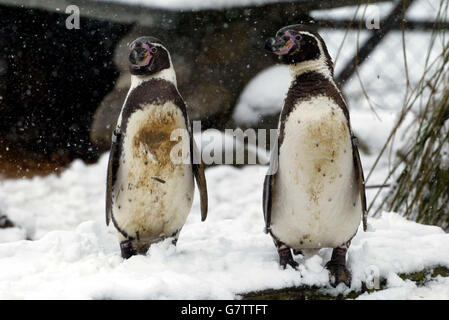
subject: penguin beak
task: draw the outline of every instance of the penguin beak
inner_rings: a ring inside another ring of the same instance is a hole
[[[132,49],[129,55],[129,60],[131,64],[134,68],[137,68],[148,65],[150,56],[148,52],[145,48],[141,47],[134,47],[136,48]]]
[[[286,41],[280,38],[276,38],[270,37],[272,38],[268,38],[265,42],[265,49],[268,51],[277,55],[283,55],[288,54],[295,45],[295,43],[290,39]]]

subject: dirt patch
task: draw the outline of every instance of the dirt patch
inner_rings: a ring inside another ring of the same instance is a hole
[[[348,129],[344,120],[337,121],[332,111],[328,116],[320,120],[310,123],[306,128],[306,137],[309,142],[306,146],[305,153],[309,154],[312,159],[312,167],[315,173],[311,175],[307,185],[308,185],[307,191],[310,201],[317,203],[320,198],[324,185],[333,183],[339,174],[339,167],[335,162],[344,148],[344,143],[348,137]]]
[[[138,178],[133,171],[128,172],[131,181],[135,181],[137,187],[154,185],[156,187],[160,185],[160,181],[154,179],[154,177],[164,180],[164,178],[170,176],[176,169],[177,165],[173,163],[170,155],[173,148],[178,144],[178,140],[171,141],[170,138],[173,131],[182,127],[179,121],[179,116],[174,110],[169,111],[156,112],[143,123],[133,138],[132,145],[133,161],[141,168],[146,168],[139,171]]]

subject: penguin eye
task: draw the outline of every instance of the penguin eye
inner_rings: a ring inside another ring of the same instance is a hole
[[[155,47],[151,47],[150,52],[154,54],[155,53],[157,52],[157,48]]]
[[[295,37],[295,41],[296,40],[298,41],[302,39],[301,35],[296,35]]]

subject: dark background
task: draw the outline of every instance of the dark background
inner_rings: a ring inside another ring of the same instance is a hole
[[[81,158],[86,161],[95,161],[99,155],[99,149],[90,141],[89,132],[93,114],[107,92],[113,89],[115,81],[119,74],[112,61],[113,50],[118,40],[129,30],[131,26],[81,17],[81,28],[69,30],[65,27],[66,15],[37,10],[0,6],[0,160],[1,172],[8,175],[23,174],[32,171],[43,171],[54,170],[75,158]]]

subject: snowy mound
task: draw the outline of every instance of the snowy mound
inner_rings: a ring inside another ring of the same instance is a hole
[[[267,4],[281,2],[285,2],[289,0],[188,0],[190,1],[182,0],[97,0],[95,1],[110,2],[115,2],[122,3],[128,5],[140,6],[147,7],[163,9],[169,9],[173,10],[180,9],[188,10],[211,9],[219,9],[236,7],[253,6],[259,6]]]
[[[217,166],[207,170],[210,212],[206,221],[200,223],[199,202],[196,194],[192,211],[181,233],[177,248],[168,241],[152,246],[146,256],[135,256],[128,260],[121,259],[117,238],[112,228],[106,228],[104,221],[104,176],[108,155],[104,155],[98,164],[88,166],[77,162],[59,177],[53,176],[28,180],[3,182],[3,189],[21,193],[9,201],[16,207],[14,213],[24,215],[28,209],[29,218],[34,221],[35,234],[41,239],[34,241],[16,241],[0,244],[0,298],[23,299],[191,299],[229,299],[250,291],[301,285],[317,285],[335,293],[347,290],[344,286],[332,290],[328,284],[328,274],[323,265],[330,259],[331,249],[325,249],[295,258],[300,264],[299,271],[291,269],[283,270],[279,267],[277,253],[270,237],[263,233],[262,198],[261,188],[267,167],[249,166],[239,169],[228,166]],[[449,235],[437,227],[421,225],[404,219],[393,213],[385,213],[380,219],[369,219],[369,232],[358,232],[350,247],[348,265],[353,273],[353,289],[360,289],[370,270],[377,270],[379,276],[387,279],[387,289],[364,295],[360,298],[387,298],[428,297],[449,298],[449,281],[445,278],[437,278],[425,287],[417,287],[412,281],[400,279],[397,274],[417,271],[439,265],[449,267]]]
[[[237,124],[253,124],[257,123],[260,117],[267,115],[275,115],[281,110],[285,96],[288,90],[291,81],[288,67],[283,65],[278,65],[269,68],[263,71],[253,78],[245,88],[240,97],[233,114],[233,118]]]
[[[104,155],[96,165],[85,165],[81,160],[77,160],[72,163],[69,169],[64,171],[60,176],[54,174],[44,177],[35,177],[31,179],[6,180],[1,185],[3,193],[8,196],[4,198],[8,208],[8,217],[17,225],[25,228],[27,237],[33,239],[39,239],[49,231],[58,230],[72,230],[81,223],[87,220],[94,220],[100,223],[105,221],[104,210],[106,182],[106,172],[108,157]]]
[[[174,247],[169,240],[153,246],[146,256],[135,256],[128,260],[122,260],[115,236],[107,232],[104,226],[92,221],[83,223],[74,231],[54,231],[37,241],[24,241],[0,245],[0,260],[3,271],[0,275],[0,298],[5,299],[194,299],[232,299],[239,293],[270,288],[279,288],[304,284],[328,287],[328,275],[323,266],[330,256],[330,249],[323,249],[305,259],[297,259],[301,264],[298,271],[280,269],[277,262],[277,255],[270,238],[261,232],[262,223],[251,214],[243,212],[240,218],[217,219],[203,224],[190,221],[183,231],[178,247]],[[411,298],[421,290],[411,282],[400,279],[396,273],[411,272],[438,265],[449,265],[449,250],[440,249],[449,247],[449,236],[438,228],[424,226],[406,221],[394,214],[386,214],[381,220],[371,220],[372,231],[357,236],[349,252],[349,267],[353,272],[353,289],[360,289],[362,281],[366,282],[367,272],[373,268],[378,268],[380,275],[388,280],[388,289],[374,293],[375,298]],[[442,278],[432,284],[439,287],[446,283],[441,298],[449,298],[449,280]]]
[[[351,19],[355,18],[360,19],[365,18],[372,19],[373,15],[379,14],[380,19],[384,19],[391,11],[395,4],[391,2],[385,2],[383,3],[376,3],[365,5],[355,6],[351,6],[322,10],[312,10],[311,14],[314,18],[327,19]],[[414,20],[434,20],[438,13],[439,1],[415,1],[406,12],[407,19]]]
[[[8,211],[4,199],[4,194],[0,191],[0,243],[5,242],[10,242],[20,240],[25,238],[26,234],[25,230],[17,227],[11,227],[8,225],[10,222],[8,216],[6,215]]]

